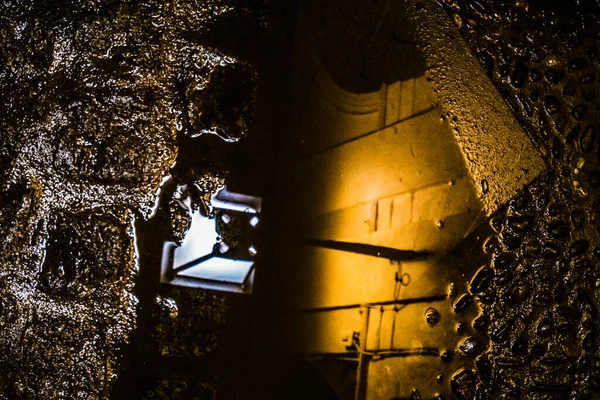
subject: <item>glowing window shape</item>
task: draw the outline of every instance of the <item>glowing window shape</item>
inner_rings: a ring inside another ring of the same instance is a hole
[[[180,246],[170,241],[164,243],[161,270],[161,282],[175,285],[248,294],[252,293],[254,277],[254,262],[251,258],[256,255],[256,249],[251,245],[248,250],[247,255],[250,259],[228,256],[224,254],[229,250],[229,246],[225,243],[219,241],[216,229],[216,219],[203,216],[199,211],[194,211],[191,215],[191,225]],[[254,214],[254,219],[261,209],[262,198],[229,192],[224,188],[211,197],[211,205],[216,209],[227,210],[233,214]],[[257,225],[249,222],[249,226]]]

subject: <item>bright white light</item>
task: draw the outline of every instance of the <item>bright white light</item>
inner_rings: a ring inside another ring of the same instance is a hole
[[[222,214],[221,218],[222,220],[225,224],[229,224],[230,220],[231,222],[231,217],[227,214]]]
[[[257,251],[254,246],[250,246],[248,250],[250,255],[255,256],[257,253]]]
[[[173,267],[175,268],[204,256],[212,252],[217,236],[215,220],[202,216],[199,211],[195,211],[192,215],[191,227],[185,236],[180,247],[176,248],[174,252]]]
[[[219,242],[219,250],[221,254],[223,254],[227,252],[230,248],[225,242],[221,242],[220,244]]]
[[[252,267],[253,263],[252,261],[242,260],[237,260],[218,257],[214,257],[206,261],[193,267],[180,272],[179,275],[202,279],[208,279],[216,281],[237,283],[238,284],[242,284],[245,280]]]

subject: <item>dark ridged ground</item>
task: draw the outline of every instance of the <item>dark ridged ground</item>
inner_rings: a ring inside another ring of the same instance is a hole
[[[194,136],[218,136],[231,142],[246,136],[254,114],[256,71],[251,65],[215,49],[221,46],[235,50],[228,39],[268,25],[262,2],[207,1],[4,1],[0,7],[0,251],[0,398],[103,398],[119,396],[113,389],[116,380],[127,381],[137,361],[120,362],[126,343],[139,337],[131,334],[140,322],[149,335],[140,364],[154,353],[160,356],[203,355],[214,352],[225,315],[226,299],[212,294],[174,290],[164,296],[141,292],[149,286],[135,285],[138,268],[135,255],[133,220],[148,218],[161,180],[169,172],[179,153],[179,143]],[[178,380],[163,382],[151,373],[149,382],[129,382],[147,397],[156,398],[177,390]],[[209,399],[214,392],[203,378],[185,392]],[[214,158],[209,149],[194,156],[199,166],[215,174],[207,159]],[[185,176],[189,163],[182,162],[176,174]],[[140,302],[144,309],[146,321],[139,321]],[[178,230],[186,230],[184,219],[175,224]],[[214,189],[202,187],[203,195]]]
[[[493,257],[488,269],[474,277],[483,311],[476,325],[492,339],[489,351],[477,360],[478,378],[456,377],[453,389],[456,395],[468,398],[552,399],[556,398],[587,399],[600,397],[598,353],[598,304],[600,300],[599,247],[600,176],[599,165],[600,149],[597,136],[599,113],[597,97],[599,69],[598,46],[600,8],[597,3],[582,1],[551,2],[443,1],[445,7],[518,120],[541,151],[548,165],[548,172],[526,188],[491,219],[490,224],[495,232],[483,248]]]

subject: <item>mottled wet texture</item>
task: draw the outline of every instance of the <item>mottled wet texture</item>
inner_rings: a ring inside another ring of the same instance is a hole
[[[139,322],[139,309],[146,308],[149,321],[144,321],[147,353],[170,356],[211,354],[217,348],[219,330],[224,322],[226,299],[209,293],[172,289],[157,298],[157,284],[135,284],[144,279],[159,281],[157,277],[139,275],[140,264],[134,244],[134,218],[142,221],[150,216],[162,178],[171,172],[175,177],[193,175],[184,159],[172,170],[182,141],[213,136],[222,143],[238,141],[248,134],[254,115],[257,72],[242,49],[245,43],[236,43],[240,31],[250,42],[270,26],[264,2],[234,1],[116,2],[112,1],[6,1],[0,7],[0,248],[0,398],[69,399],[120,398],[114,387],[117,379],[126,380],[132,373],[121,360]],[[213,398],[213,388],[203,380],[188,382],[189,376],[165,382],[152,374],[150,380],[139,386],[142,393],[137,398],[176,398],[181,390],[187,398]],[[218,149],[212,155],[208,144],[201,155],[194,155],[196,166],[211,179],[219,179]],[[185,219],[173,210],[175,239],[186,231]],[[200,196],[208,196],[213,189],[197,178]],[[234,25],[239,31],[221,32]]]
[[[272,23],[262,2],[240,1],[111,2],[7,1],[0,8],[0,268],[0,394],[5,398],[213,398],[223,364],[214,360],[231,298],[213,293],[159,287],[154,262],[163,240],[181,240],[190,223],[178,203],[163,202],[153,219],[148,221],[161,179],[170,172],[176,185],[194,185],[199,189],[196,205],[209,215],[208,198],[225,177],[244,187],[245,166],[255,158],[231,143],[243,138],[252,127],[256,92],[261,80],[252,63],[261,57],[258,31]],[[541,2],[461,1],[441,1],[519,122],[540,151],[550,169],[494,215],[487,226],[474,233],[490,261],[471,278],[470,293],[456,299],[454,310],[459,314],[477,302],[483,310],[466,329],[457,351],[476,366],[439,379],[448,383],[456,398],[580,399],[600,397],[598,338],[600,191],[598,103],[600,8],[594,1]],[[346,64],[334,79],[350,86],[348,75],[362,75],[355,91],[373,90],[373,82],[390,81],[377,39],[356,37],[357,44],[373,44],[367,61],[325,43],[321,49],[332,69]],[[137,215],[136,230],[145,230],[139,260],[135,258],[133,222]],[[233,242],[240,233],[218,221],[220,235]],[[415,46],[398,36],[398,52]],[[376,71],[360,69],[366,65],[382,66]],[[257,140],[254,150],[266,144]]]
[[[596,98],[598,67],[598,18],[600,11],[597,3],[582,1],[548,3],[539,2],[443,1],[446,9],[523,127],[544,156],[549,170],[493,216],[489,224],[495,232],[483,247],[493,260],[473,278],[470,291],[488,293],[488,302],[478,295],[483,313],[472,323],[491,337],[490,351],[477,362],[478,379],[473,379],[470,373],[459,373],[452,381],[452,390],[458,398],[553,399],[557,398],[588,399],[600,397],[598,381],[598,309],[600,277],[598,273],[599,220],[597,216],[600,196],[598,178],[600,148],[597,144],[598,102]]]

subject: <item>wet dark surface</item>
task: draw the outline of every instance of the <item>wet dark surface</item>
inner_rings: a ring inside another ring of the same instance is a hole
[[[477,274],[472,283],[489,298],[488,304],[480,299],[483,314],[476,321],[479,329],[485,329],[491,340],[490,352],[477,365],[479,378],[475,380],[464,374],[457,375],[451,387],[454,393],[465,398],[600,398],[596,383],[598,371],[598,267],[598,181],[599,151],[596,134],[599,115],[596,96],[598,68],[598,19],[600,9],[595,2],[513,2],[447,1],[444,5],[494,83],[546,160],[549,170],[494,216],[489,223],[496,232],[483,249],[493,257],[485,275]],[[486,329],[480,322],[484,319],[491,321]]]
[[[156,268],[161,258],[147,245],[161,247],[161,240],[180,239],[186,228],[185,216],[163,208],[149,221],[161,179],[170,173],[176,183],[198,185],[197,207],[201,207],[222,177],[236,176],[227,183],[260,191],[268,146],[269,119],[256,116],[256,110],[280,95],[274,87],[285,74],[273,78],[273,69],[284,70],[285,54],[278,54],[287,25],[272,16],[284,12],[260,1],[161,2],[9,1],[0,6],[0,227],[1,322],[0,393],[7,398],[214,398],[218,386],[214,359],[231,299],[218,293],[160,287]],[[249,135],[255,139],[235,143]]]
[[[293,23],[293,5],[275,7],[258,1],[145,3],[12,1],[0,6],[0,242],[0,393],[6,398],[214,398],[217,393],[235,396],[238,389],[228,384],[240,376],[257,377],[256,387],[245,388],[249,397],[259,397],[270,380],[274,395],[301,398],[335,398],[330,389],[312,369],[292,359],[258,359],[269,366],[246,374],[256,360],[241,360],[246,321],[227,324],[250,307],[238,297],[159,285],[160,249],[164,240],[181,240],[190,222],[170,199],[177,185],[166,186],[161,205],[151,219],[156,190],[167,173],[176,184],[195,184],[200,190],[195,204],[209,214],[208,195],[226,179],[235,191],[269,196],[269,158],[279,142],[277,103],[288,97],[284,89]],[[593,1],[540,2],[472,1],[442,2],[503,97],[543,155],[549,170],[498,212],[457,251],[490,259],[471,279],[469,291],[452,304],[458,315],[478,303],[483,311],[458,332],[467,332],[456,351],[473,361],[475,368],[456,371],[449,383],[456,398],[572,399],[600,398],[600,382],[598,306],[599,298],[600,155],[598,102],[600,7]],[[374,82],[390,80],[381,48],[363,56],[324,44],[321,52],[330,55],[327,68],[341,71],[334,78],[359,92],[372,90]],[[234,244],[239,232],[219,227],[221,235]],[[398,38],[399,51],[414,46]],[[370,43],[374,38],[356,36],[356,43]],[[349,78],[360,73],[359,83]]]

